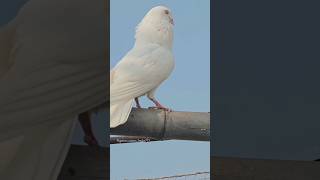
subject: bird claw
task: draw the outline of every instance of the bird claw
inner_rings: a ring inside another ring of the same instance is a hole
[[[160,109],[168,112],[172,112],[173,110],[169,108],[164,107],[160,107],[152,106],[153,107],[148,107],[148,109]]]

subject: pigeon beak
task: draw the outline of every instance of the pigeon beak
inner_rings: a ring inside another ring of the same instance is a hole
[[[170,22],[173,26],[174,24],[173,18],[170,18]]]

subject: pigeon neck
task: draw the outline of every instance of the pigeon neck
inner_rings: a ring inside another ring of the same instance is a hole
[[[171,50],[172,49],[173,41],[173,29],[172,25],[165,22],[155,24],[151,22],[146,21],[142,21],[137,27],[136,32],[135,38],[136,38],[135,46],[144,45],[147,43],[155,43],[167,48]]]

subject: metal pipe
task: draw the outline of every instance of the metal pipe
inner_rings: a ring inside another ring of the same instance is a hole
[[[136,136],[150,137],[154,139],[163,140],[168,140],[172,139],[181,140],[208,141],[209,141],[210,137],[210,113],[204,112],[169,112],[161,110],[155,109],[138,109],[134,108],[131,113],[126,123],[115,128],[110,129],[110,134],[113,135]]]
[[[159,141],[148,137],[129,136],[118,136],[114,137],[114,136],[112,137],[111,135],[110,140],[110,144],[118,144],[129,143],[146,142]]]

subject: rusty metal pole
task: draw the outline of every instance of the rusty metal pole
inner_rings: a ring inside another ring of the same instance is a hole
[[[137,136],[149,137],[154,139],[163,140],[175,139],[180,140],[209,141],[210,137],[210,113],[206,112],[167,112],[162,110],[148,109],[138,109],[134,108],[131,113],[126,123],[115,128],[110,129],[110,135]]]

